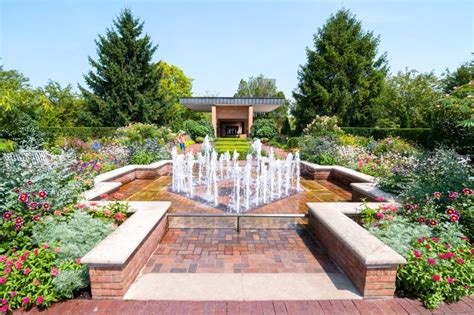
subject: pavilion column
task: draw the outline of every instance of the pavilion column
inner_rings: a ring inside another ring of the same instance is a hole
[[[214,131],[214,137],[217,137],[217,118],[216,107],[214,104],[212,107],[212,124]]]
[[[248,129],[247,136],[250,136],[252,124],[253,124],[253,106],[249,106],[248,113]]]

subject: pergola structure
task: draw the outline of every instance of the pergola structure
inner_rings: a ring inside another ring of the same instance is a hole
[[[189,97],[185,98],[180,98],[180,103],[190,109],[199,112],[212,112],[212,124],[214,128],[214,137],[249,137],[251,128],[253,123],[253,117],[254,113],[265,113],[273,111],[283,104],[285,100],[284,98],[264,98],[242,97]]]

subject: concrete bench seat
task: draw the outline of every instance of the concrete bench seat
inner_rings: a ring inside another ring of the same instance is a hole
[[[377,187],[375,183],[351,183],[352,197],[352,201],[359,201],[363,198],[367,196],[370,201],[374,201],[378,198],[384,198],[384,201],[389,202],[398,202],[398,199],[396,195],[386,192]]]
[[[134,209],[134,214],[129,218],[112,233],[81,259],[81,262],[88,265],[91,282],[92,294],[93,298],[122,298],[166,232],[168,226],[166,214],[171,205],[171,202],[129,202],[130,206]],[[106,204],[106,202],[101,202],[101,204]]]
[[[404,258],[347,216],[359,213],[362,209],[362,203],[307,203],[309,210],[309,225],[317,238],[327,250],[330,257],[346,274],[365,298],[392,298],[395,290],[396,271],[399,265],[407,263]],[[368,203],[372,207],[378,207],[381,203]]]

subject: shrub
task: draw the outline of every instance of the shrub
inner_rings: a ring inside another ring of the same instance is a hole
[[[355,127],[341,127],[342,130],[347,133],[352,135],[366,137],[372,137],[377,140],[382,139],[389,137],[399,137],[406,140],[413,142],[424,147],[432,147],[433,145],[431,138],[431,128],[377,128]]]
[[[110,138],[114,137],[116,132],[117,128],[113,127],[48,127],[40,129],[46,134],[46,136],[49,140],[54,142],[57,138],[66,137],[78,138],[84,141],[86,141],[92,138]]]
[[[260,139],[264,138],[271,139],[275,136],[276,136],[277,132],[274,120],[270,119],[261,118],[254,121],[251,128],[251,133],[253,137],[260,138]]]
[[[75,269],[65,270],[61,272],[54,278],[52,283],[57,291],[61,297],[70,299],[74,297],[74,293],[81,289],[86,288],[89,284],[89,275],[87,267],[84,267],[80,269]]]
[[[143,144],[149,139],[153,139],[163,145],[167,140],[168,142],[167,135],[171,134],[171,130],[164,128],[159,128],[155,125],[151,124],[138,123],[134,123],[129,125],[125,127],[119,128],[116,133],[118,137],[122,139],[121,141],[126,144],[133,144],[137,143],[139,144]]]
[[[287,144],[288,148],[298,148],[300,145],[300,138],[296,137],[292,137],[288,139],[288,143]]]
[[[154,158],[153,154],[143,151],[136,151],[131,157],[129,161],[130,161],[130,164],[146,165],[150,164],[155,161]]]
[[[3,153],[7,153],[15,151],[15,147],[16,145],[14,141],[4,139],[0,139],[0,155]]]
[[[474,250],[466,241],[461,245],[454,246],[439,238],[433,237],[432,238],[424,237],[414,241],[406,257],[407,264],[399,268],[397,275],[399,288],[406,292],[420,296],[426,307],[431,309],[436,307],[444,301],[456,301],[467,295],[472,294],[473,275],[472,270],[474,270]]]
[[[303,134],[307,136],[318,137],[322,137],[322,136],[330,138],[335,138],[344,132],[342,130],[337,124],[338,122],[337,117],[321,116],[317,115],[315,119],[303,130]]]
[[[451,191],[459,191],[466,187],[473,187],[472,170],[467,159],[457,154],[454,150],[439,149],[433,152],[427,152],[421,155],[401,195],[407,202],[413,204],[423,202],[427,197],[431,197],[434,192],[439,192],[446,195]]]
[[[307,135],[301,143],[301,155],[302,159],[311,162],[323,165],[333,165],[336,161],[335,159],[336,147],[335,143],[330,138],[326,137],[322,137],[314,138]]]
[[[201,136],[197,137],[196,136],[195,142],[198,143],[202,143],[204,141],[204,137],[199,137]]]
[[[183,124],[183,128],[190,137],[194,140],[198,137],[202,137],[203,138],[207,135],[211,136],[214,134],[212,125],[209,121],[205,120],[196,121],[192,120],[186,120]]]
[[[132,144],[127,147],[130,155],[129,154],[130,158],[128,162],[130,164],[149,164],[153,162],[161,160],[170,158],[170,154],[165,147],[155,140],[148,139],[145,143],[141,144],[137,143]]]

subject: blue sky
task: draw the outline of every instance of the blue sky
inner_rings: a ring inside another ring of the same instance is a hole
[[[276,79],[277,85],[288,97],[297,84],[297,69],[306,61],[305,48],[313,45],[312,37],[332,13],[343,6],[352,10],[363,23],[364,29],[381,35],[380,52],[387,51],[391,71],[396,72],[406,67],[424,72],[433,70],[439,75],[447,67],[453,69],[470,58],[473,51],[473,1],[466,0],[446,1],[429,0],[365,1],[336,0],[316,1],[143,1],[81,0],[74,1],[30,0],[0,0],[0,63],[7,69],[17,69],[30,78],[33,86],[43,85],[50,79],[66,84],[83,84],[83,74],[90,70],[86,56],[95,56],[95,40],[98,34],[103,34],[123,7],[130,7],[134,14],[145,21],[145,30],[159,47],[154,58],[176,65],[193,79],[193,91],[195,95],[205,95],[209,90],[221,96],[233,96],[240,79],[261,74]]]

